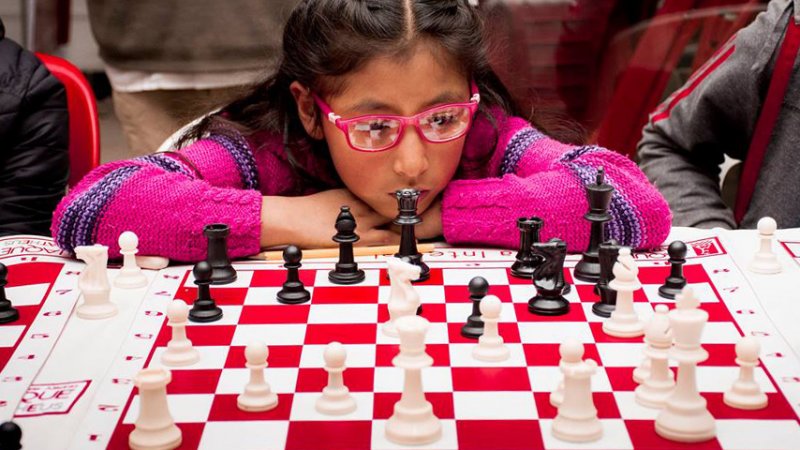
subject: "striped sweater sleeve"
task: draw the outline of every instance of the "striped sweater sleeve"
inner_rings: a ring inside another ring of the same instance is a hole
[[[109,246],[110,257],[119,256],[118,237],[124,231],[133,231],[139,238],[139,254],[164,256],[178,261],[198,261],[206,257],[207,244],[203,232],[204,225],[212,223],[225,223],[232,228],[228,243],[230,257],[242,257],[259,251],[260,233],[261,195],[258,189],[258,173],[252,152],[244,139],[213,135],[182,150],[180,155],[165,153],[105,164],[90,172],[61,202],[55,212],[51,231],[61,249],[72,252],[76,246],[98,243]]]
[[[598,168],[604,167],[607,182],[615,188],[609,210],[612,220],[605,224],[606,237],[616,239],[624,245],[640,249],[651,248],[663,243],[670,231],[671,213],[665,200],[630,159],[620,154],[595,146],[572,146],[553,140],[518,118],[507,118],[498,124],[498,146],[489,164],[488,172],[497,176],[479,179],[457,180],[450,183],[444,192],[442,218],[444,235],[448,242],[477,244],[516,248],[519,238],[515,220],[519,217],[537,216],[545,220],[541,236],[544,241],[555,236],[566,241],[570,252],[584,251],[588,245],[591,225],[583,217],[589,208],[585,185],[594,181]]]

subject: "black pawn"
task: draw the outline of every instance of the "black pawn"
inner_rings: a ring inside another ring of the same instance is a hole
[[[358,264],[354,261],[353,244],[359,240],[359,236],[355,233],[356,225],[355,219],[348,206],[341,206],[339,215],[337,216],[335,227],[338,233],[331,238],[339,244],[339,259],[335,266],[335,269],[328,273],[328,278],[332,283],[342,285],[350,285],[359,283],[365,280],[365,275],[364,271],[358,268]]]
[[[616,240],[612,239],[601,244],[599,248],[599,257],[601,270],[599,279],[595,287],[596,291],[600,297],[600,301],[593,304],[592,309],[593,313],[598,316],[608,318],[615,309],[616,303],[616,291],[609,287],[609,282],[614,279],[613,267],[618,257],[620,246]]]
[[[230,261],[227,251],[227,238],[230,233],[230,228],[225,224],[212,224],[204,226],[204,234],[208,240],[207,257],[207,261],[213,269],[211,278],[212,284],[228,284],[234,282],[237,278],[237,274]]]
[[[419,197],[419,190],[407,188],[396,191],[396,197],[398,204],[398,214],[392,223],[401,226],[401,238],[399,250],[394,256],[400,258],[407,257],[410,263],[419,266],[421,269],[419,278],[414,282],[420,282],[428,280],[430,276],[430,268],[422,260],[422,254],[418,252],[416,243],[415,230],[415,225],[423,221],[417,213],[417,204]]]
[[[664,285],[660,286],[658,291],[660,296],[669,299],[674,299],[677,294],[681,293],[682,289],[686,286],[687,282],[683,274],[683,266],[686,262],[685,258],[687,252],[687,248],[685,243],[681,241],[673,241],[668,248],[668,253],[670,257],[669,261],[671,265],[671,270],[670,274],[666,279]]]
[[[298,304],[310,301],[310,293],[305,288],[299,277],[299,268],[301,267],[302,251],[296,246],[290,245],[283,250],[284,267],[287,269],[287,278],[283,285],[281,290],[277,293],[277,299],[280,303],[289,304]]]
[[[601,166],[597,172],[596,182],[586,186],[590,210],[583,216],[591,225],[590,241],[587,249],[583,254],[581,259],[575,268],[574,274],[577,279],[584,281],[597,282],[600,277],[599,245],[605,240],[604,224],[612,218],[608,211],[614,189],[604,181],[604,170]]]
[[[0,450],[17,450],[21,449],[21,442],[22,432],[20,427],[15,422],[8,421],[0,424]]]
[[[195,322],[213,322],[221,319],[223,315],[222,309],[216,305],[216,303],[212,297],[210,291],[211,279],[213,270],[210,264],[206,261],[200,261],[193,267],[194,282],[198,288],[198,293],[197,298],[189,312],[189,320]]]
[[[532,244],[540,241],[540,231],[543,224],[542,219],[535,217],[527,218],[523,217],[516,220],[520,235],[520,247],[515,257],[515,261],[511,268],[511,275],[518,278],[531,279],[535,267],[541,262],[540,259],[532,254],[531,249]]]
[[[11,301],[6,298],[5,287],[8,281],[8,272],[7,268],[4,264],[0,263],[0,324],[13,322],[19,319],[19,311],[12,306]]]
[[[470,279],[469,286],[470,299],[472,302],[472,313],[467,319],[466,323],[461,327],[461,335],[467,338],[477,339],[483,334],[484,328],[484,323],[481,318],[480,305],[480,301],[488,294],[489,284],[485,278],[478,276]]]
[[[533,282],[538,293],[528,301],[528,310],[535,315],[554,316],[567,314],[570,308],[569,303],[563,296],[564,282],[563,271],[567,250],[565,241],[555,238],[545,243],[533,243],[532,252],[543,258],[542,264],[538,266],[533,276]]]

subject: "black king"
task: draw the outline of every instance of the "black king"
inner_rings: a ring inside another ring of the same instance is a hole
[[[604,170],[601,166],[597,171],[596,183],[587,185],[586,188],[590,210],[583,216],[591,225],[590,243],[587,250],[583,253],[582,258],[576,266],[574,276],[582,281],[597,282],[600,276],[599,245],[605,241],[604,224],[612,218],[608,211],[614,188],[604,181]]]

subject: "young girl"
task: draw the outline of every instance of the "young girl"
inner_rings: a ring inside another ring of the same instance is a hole
[[[118,254],[117,237],[127,229],[139,235],[139,252],[185,261],[199,261],[207,256],[203,225],[223,222],[232,228],[227,247],[232,258],[255,254],[262,247],[292,243],[305,248],[330,246],[339,206],[349,204],[357,222],[362,245],[397,243],[400,235],[390,226],[398,211],[394,191],[408,186],[422,191],[418,209],[424,221],[416,227],[419,239],[443,235],[449,243],[514,247],[518,245],[517,217],[537,215],[544,220],[542,239],[558,237],[567,241],[570,251],[584,251],[589,241],[590,225],[583,217],[588,207],[584,185],[594,180],[598,168],[604,167],[607,182],[615,187],[607,236],[639,249],[660,245],[669,232],[671,215],[667,204],[630,159],[594,146],[570,146],[552,140],[517,114],[506,90],[489,67],[479,15],[465,0],[305,0],[294,9],[284,30],[282,58],[278,70],[248,94],[204,120],[184,137],[195,142],[179,151],[105,164],[88,175],[60,205],[54,217],[53,234],[63,249],[98,242],[109,246],[112,256]]]

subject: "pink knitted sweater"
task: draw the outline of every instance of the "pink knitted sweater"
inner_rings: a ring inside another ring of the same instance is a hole
[[[52,233],[60,247],[71,252],[75,246],[99,243],[109,246],[111,256],[119,256],[118,235],[127,229],[139,235],[139,254],[164,256],[181,261],[197,261],[206,257],[206,240],[202,232],[204,224],[225,223],[232,229],[228,242],[230,257],[241,257],[259,252],[262,195],[296,195],[297,183],[303,184],[288,163],[280,137],[263,133],[251,137],[249,141],[214,134],[181,150],[182,156],[159,154],[105,164],[91,172],[62,200],[54,215]],[[558,237],[566,241],[571,252],[583,251],[589,243],[590,225],[583,217],[589,207],[584,185],[593,181],[599,166],[605,169],[606,181],[615,188],[610,208],[612,220],[606,224],[606,235],[634,248],[649,248],[663,243],[670,229],[671,214],[667,203],[632,161],[617,153],[594,146],[574,146],[562,144],[542,134],[521,118],[507,117],[495,110],[495,127],[480,114],[468,135],[458,173],[443,193],[442,220],[445,240],[452,244],[499,246],[513,249],[518,246],[517,217],[537,216],[543,219],[542,240]],[[336,178],[320,173],[322,179]]]

